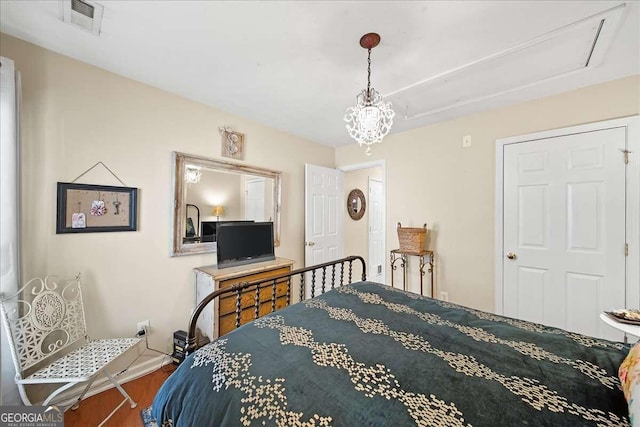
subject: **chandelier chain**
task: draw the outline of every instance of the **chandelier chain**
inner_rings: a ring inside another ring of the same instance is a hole
[[[368,71],[367,80],[367,93],[366,98],[367,104],[371,102],[370,90],[370,86],[371,66],[371,48],[369,48],[368,51],[368,66],[367,73]]]

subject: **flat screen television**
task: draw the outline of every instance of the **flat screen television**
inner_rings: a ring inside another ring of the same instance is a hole
[[[223,268],[271,260],[275,260],[273,222],[230,222],[217,225],[216,235],[217,241],[217,262],[218,268]]]
[[[252,220],[244,220],[232,221],[227,220],[223,221],[202,221],[201,226],[201,242],[217,242],[217,237],[216,233],[218,224],[221,224],[235,222],[255,222]]]

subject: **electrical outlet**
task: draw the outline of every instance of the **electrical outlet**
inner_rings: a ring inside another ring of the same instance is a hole
[[[150,332],[150,321],[148,320],[144,320],[137,323],[136,332],[143,330],[145,330],[145,334],[149,334]]]
[[[440,299],[443,301],[449,301],[448,292],[441,291],[440,294]]]
[[[467,136],[463,136],[462,146],[463,148],[467,148],[472,146],[471,140],[471,136],[469,135],[465,135]]]

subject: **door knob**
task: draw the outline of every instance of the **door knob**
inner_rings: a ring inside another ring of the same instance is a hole
[[[315,242],[311,241],[305,243],[307,244],[305,245],[310,246],[314,246],[315,244]]]
[[[517,259],[517,255],[515,253],[511,252],[508,252],[510,253],[506,253],[508,254],[506,255],[508,259],[513,260]]]

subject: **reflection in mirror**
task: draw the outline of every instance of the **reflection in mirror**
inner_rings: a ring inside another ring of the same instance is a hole
[[[251,221],[273,221],[273,187],[274,179],[248,174],[240,174],[236,172],[218,171],[202,169],[199,183],[187,184],[186,192],[185,235],[182,243],[215,242],[215,234],[216,224],[221,222],[246,220]]]
[[[281,173],[277,171],[232,163],[174,152],[174,207],[172,256],[216,251],[216,226],[221,223],[233,221],[274,221],[274,243],[279,246],[280,219]]]

